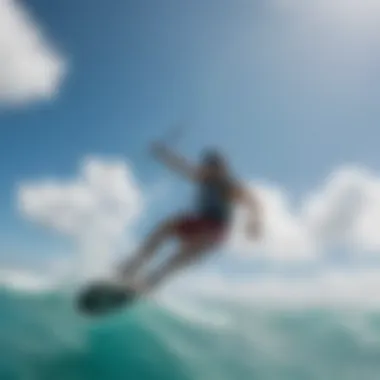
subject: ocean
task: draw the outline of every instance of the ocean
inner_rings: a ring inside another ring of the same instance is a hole
[[[186,306],[186,298],[179,303],[175,300],[146,300],[120,313],[103,319],[91,320],[78,315],[73,308],[71,294],[61,292],[29,292],[4,287],[0,293],[0,380],[9,380],[169,380],[373,380],[380,379],[380,313],[375,310],[341,309],[333,307],[265,306],[260,307],[260,303],[239,302],[205,299],[193,300]]]

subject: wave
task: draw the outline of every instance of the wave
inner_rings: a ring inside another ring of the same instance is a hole
[[[145,301],[114,316],[97,320],[90,320],[82,317],[74,311],[71,292],[55,291],[39,293],[30,293],[3,288],[0,293],[0,379],[5,380],[80,380],[158,379],[173,380],[191,379],[200,380],[238,380],[297,379],[372,380],[380,377],[380,314],[374,311],[336,310],[318,307],[299,309],[274,309],[260,308],[258,304],[242,303],[212,299],[181,301],[168,297]]]

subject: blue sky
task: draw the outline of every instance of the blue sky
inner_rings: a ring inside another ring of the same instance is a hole
[[[164,134],[173,123],[184,122],[187,126],[186,136],[180,145],[183,152],[194,159],[201,148],[210,144],[222,147],[228,155],[237,174],[244,178],[261,178],[280,185],[297,199],[320,183],[336,167],[353,162],[376,169],[380,167],[378,118],[379,43],[359,27],[354,34],[349,25],[325,25],[320,19],[308,14],[315,23],[307,23],[305,14],[294,8],[285,9],[278,6],[279,2],[207,0],[185,1],[164,0],[160,1],[68,0],[64,1],[33,0],[21,2],[67,62],[67,73],[55,100],[31,103],[24,107],[5,108],[0,115],[0,159],[2,163],[0,195],[0,251],[24,261],[57,248],[56,240],[22,220],[15,207],[15,188],[20,181],[53,176],[59,178],[75,175],[80,161],[85,155],[108,156],[124,156],[131,160],[137,177],[147,187],[168,174],[147,156],[146,147],[151,140]],[[357,37],[354,44],[348,43],[353,35]],[[177,180],[173,186],[181,186]]]

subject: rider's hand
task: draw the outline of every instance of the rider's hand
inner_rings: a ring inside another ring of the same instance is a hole
[[[151,153],[155,156],[159,156],[166,152],[167,148],[166,147],[163,143],[159,142],[153,142],[151,145],[150,149]]]
[[[261,235],[261,225],[257,218],[255,218],[253,219],[248,221],[248,222],[246,226],[246,233],[249,238],[257,240]]]

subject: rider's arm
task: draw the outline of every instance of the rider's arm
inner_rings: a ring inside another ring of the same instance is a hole
[[[198,167],[189,163],[185,158],[176,153],[175,153],[163,145],[159,144],[155,144],[153,147],[153,155],[171,169],[187,177],[192,180],[197,181],[201,178],[201,173]]]
[[[255,191],[249,190],[241,186],[235,186],[234,191],[235,200],[247,208],[249,213],[249,217],[248,221],[247,230],[248,234],[256,238],[261,234],[262,220],[262,211],[261,204]]]

